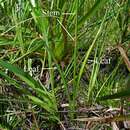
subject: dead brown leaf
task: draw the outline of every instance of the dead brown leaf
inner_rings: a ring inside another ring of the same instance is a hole
[[[122,57],[127,67],[127,68],[129,71],[130,73],[130,63],[129,59],[125,50],[121,45],[117,45],[117,49],[119,50]]]

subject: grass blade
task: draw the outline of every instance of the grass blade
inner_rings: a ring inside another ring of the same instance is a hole
[[[89,12],[85,14],[79,22],[78,26],[80,27],[85,21],[94,15],[97,11],[98,9],[99,11],[99,8],[103,7],[106,2],[106,0],[97,0],[93,7],[91,8]]]

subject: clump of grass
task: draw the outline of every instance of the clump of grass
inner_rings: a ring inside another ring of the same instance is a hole
[[[56,129],[65,129],[65,123],[69,127],[70,125],[74,125],[73,119],[75,119],[79,114],[75,112],[80,108],[86,108],[96,104],[111,106],[117,104],[117,101],[100,101],[99,98],[114,93],[121,88],[122,82],[127,80],[128,75],[129,65],[120,58],[119,50],[114,46],[120,43],[121,46],[128,47],[129,39],[129,16],[127,12],[129,11],[129,0],[120,2],[119,0],[112,1],[100,0],[73,0],[69,1],[61,0],[44,1],[28,0],[30,1],[22,0],[1,0],[0,3],[0,48],[1,52],[0,67],[1,83],[2,87],[0,95],[2,96],[1,104],[0,121],[2,122],[0,125],[1,129],[16,129],[22,127],[25,129],[35,129],[40,130],[41,128]],[[103,59],[111,61],[107,64],[99,62]],[[7,88],[12,88],[10,93],[7,92]],[[129,59],[126,52],[127,61]],[[125,90],[122,94],[127,94]],[[5,110],[1,110],[3,105]],[[63,114],[65,110],[67,114]],[[123,66],[124,70],[120,67]]]

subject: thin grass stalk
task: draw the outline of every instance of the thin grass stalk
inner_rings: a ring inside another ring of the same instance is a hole
[[[90,54],[93,49],[94,45],[95,45],[98,38],[103,28],[104,22],[104,18],[105,20],[106,14],[103,19],[102,24],[100,26],[100,28],[99,28],[97,33],[93,41],[85,55],[85,58],[82,63],[81,66],[78,77],[77,82],[77,84],[75,90],[77,92],[75,92],[77,96],[78,90],[80,87],[80,80],[84,71],[85,65],[87,68],[87,64],[86,64]]]
[[[79,0],[77,0],[76,3],[76,8],[75,21],[75,36],[74,40],[75,38],[74,45],[74,59],[73,64],[74,62],[73,76],[73,93],[72,106],[73,109],[71,110],[74,110],[76,105],[76,94],[75,89],[74,91],[76,84],[76,82],[77,78],[76,80],[77,75],[76,77],[77,69],[77,41],[78,43],[77,39],[77,35],[78,27],[77,28],[78,24],[78,8]]]

